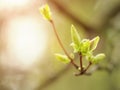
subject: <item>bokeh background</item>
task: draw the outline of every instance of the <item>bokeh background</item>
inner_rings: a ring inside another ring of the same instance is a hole
[[[120,90],[120,39],[120,12],[119,14],[120,8],[120,0],[0,0],[0,90]],[[50,7],[52,12],[52,16],[59,35],[62,41],[64,46],[69,53],[73,51],[72,50],[69,44],[71,43],[70,28],[71,24],[74,24],[80,34],[81,38],[88,38],[92,39],[94,37],[99,35],[101,39],[97,49],[95,52],[96,53],[104,52],[106,55],[106,59],[99,64],[91,67],[88,72],[93,74],[89,76],[80,76],[78,77],[74,76],[75,69],[70,65],[64,64],[56,60],[54,56],[55,53],[64,53],[60,47],[53,32],[51,24],[47,21],[43,19],[39,12],[39,7],[47,3],[48,3]]]

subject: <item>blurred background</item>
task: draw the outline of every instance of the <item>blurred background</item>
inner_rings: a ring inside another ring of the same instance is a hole
[[[120,0],[0,0],[0,90],[120,90],[120,54],[119,56],[120,50],[120,12],[119,14],[120,8]],[[70,65],[64,64],[56,60],[54,56],[55,53],[64,53],[60,47],[53,32],[51,24],[47,21],[43,19],[39,12],[39,7],[47,3],[48,3],[50,7],[52,12],[52,16],[59,35],[66,49],[69,53],[73,51],[72,50],[69,44],[71,43],[70,28],[71,24],[75,25],[79,33],[82,38],[88,38],[92,39],[94,37],[99,35],[101,39],[97,49],[94,53],[98,53],[102,52],[106,54],[106,59],[98,64],[100,65],[95,65],[90,68],[88,72],[92,72],[92,75],[88,76],[83,76],[75,77],[74,75],[75,69]]]

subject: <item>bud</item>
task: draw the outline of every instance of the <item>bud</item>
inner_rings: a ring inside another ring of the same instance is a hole
[[[105,58],[105,54],[102,53],[97,55],[93,58],[92,63],[96,64],[103,60]]]
[[[51,19],[51,12],[49,7],[46,3],[46,5],[44,5],[41,7],[39,9],[40,12],[46,20],[50,21]]]
[[[56,54],[55,55],[57,60],[58,60],[64,63],[69,63],[70,61],[70,60],[66,55]]]

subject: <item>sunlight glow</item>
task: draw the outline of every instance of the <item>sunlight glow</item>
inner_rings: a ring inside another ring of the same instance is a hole
[[[10,7],[19,6],[23,6],[29,2],[31,0],[0,0],[0,7]]]
[[[6,34],[7,40],[7,47],[9,54],[12,57],[16,60],[18,61],[13,61],[19,64],[21,64],[26,67],[32,65],[35,61],[36,60],[42,56],[47,46],[47,33],[45,32],[43,26],[42,28],[42,24],[40,27],[40,22],[39,22],[35,19],[34,19],[27,17],[23,18],[22,16],[22,18],[18,18],[14,19],[11,20],[8,25],[8,29]]]

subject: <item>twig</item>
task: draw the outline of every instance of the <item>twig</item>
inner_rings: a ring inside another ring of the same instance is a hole
[[[83,74],[89,69],[89,68],[92,64],[90,61],[88,65],[86,68],[83,72],[80,73]]]
[[[77,69],[80,67],[76,65],[73,60],[69,55],[65,48],[64,47],[57,33],[53,20],[50,20],[51,23],[53,27],[54,32],[59,43],[61,47],[67,56],[71,61],[71,64]]]
[[[86,75],[90,75],[86,73],[86,72],[92,64],[90,61],[88,65],[89,66],[85,67],[87,68],[77,74],[75,74],[75,76]]]
[[[82,58],[81,52],[79,55],[80,55],[80,64],[81,70],[80,70],[82,73],[83,69]]]

